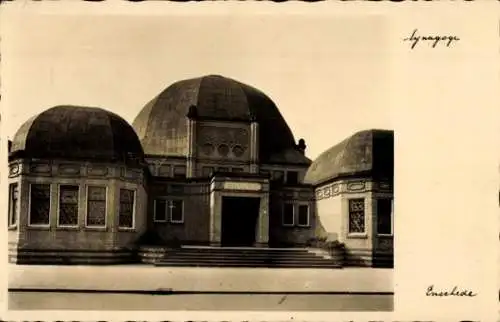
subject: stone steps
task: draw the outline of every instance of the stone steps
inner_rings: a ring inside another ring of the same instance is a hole
[[[142,247],[139,251],[139,256],[143,262],[153,264],[157,266],[175,266],[198,267],[260,267],[277,268],[281,267],[286,268],[342,268],[342,260],[334,258],[328,259],[304,249],[242,248],[193,247],[176,249],[169,249],[162,247]]]

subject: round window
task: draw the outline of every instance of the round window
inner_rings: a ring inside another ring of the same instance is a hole
[[[219,144],[218,151],[221,156],[227,156],[229,151],[229,147],[225,144],[221,144],[220,146]]]
[[[243,155],[244,151],[244,150],[241,146],[237,145],[235,147],[234,145],[232,152],[233,150],[233,154],[237,157],[241,157]]]
[[[214,150],[214,146],[212,144],[208,143],[207,143],[203,145],[202,150],[204,154],[208,155],[212,154]]]

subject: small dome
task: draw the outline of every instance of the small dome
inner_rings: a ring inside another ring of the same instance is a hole
[[[289,163],[310,164],[310,160],[297,150],[293,135],[290,129],[273,101],[258,89],[229,78],[217,75],[211,75],[196,78],[178,81],[167,88],[152,100],[143,108],[134,121],[133,125],[142,143],[145,153],[150,155],[175,156],[186,156],[188,147],[187,136],[187,116],[203,120],[217,120],[250,122],[255,121],[259,124],[260,146],[259,156],[262,162],[286,159]]]
[[[13,139],[9,158],[24,158],[73,159],[109,161],[114,162],[138,161],[143,159],[143,151],[139,140],[133,128],[120,116],[100,108],[73,106],[55,106],[31,118],[20,127]]]
[[[358,132],[321,154],[311,165],[306,173],[304,182],[317,185],[333,179],[349,176],[370,176],[377,179],[388,180],[393,180],[394,152],[394,138],[393,131],[385,130],[367,130]]]

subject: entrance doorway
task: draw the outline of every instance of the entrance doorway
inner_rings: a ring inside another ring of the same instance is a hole
[[[221,241],[221,246],[230,246],[249,247],[253,246],[256,240],[256,229],[260,205],[260,198],[248,197],[222,197],[222,204]]]

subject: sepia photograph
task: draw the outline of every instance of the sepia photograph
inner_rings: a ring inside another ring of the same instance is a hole
[[[387,24],[380,16],[243,16],[237,20],[227,16],[94,16],[37,15],[11,18],[2,41],[7,44],[1,58],[10,60],[3,70],[5,77],[4,97],[8,145],[8,206],[9,310],[248,310],[393,311],[394,223],[394,138],[388,106],[388,49],[384,47]]]
[[[499,19],[487,4],[446,11],[361,9],[357,6],[342,10],[329,3],[282,6],[221,3],[167,6],[116,4],[104,6],[85,3],[64,6],[39,3],[3,6],[0,23],[1,180],[4,233],[3,291],[0,296],[7,320],[186,321],[290,321],[494,320],[498,310],[498,228],[498,77]]]

